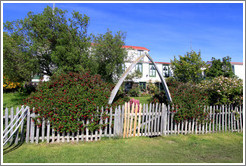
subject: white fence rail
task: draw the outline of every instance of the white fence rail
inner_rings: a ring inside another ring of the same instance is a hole
[[[178,112],[171,112],[170,107],[163,104],[141,104],[137,107],[128,103],[127,102],[124,106],[119,106],[113,110],[112,108],[108,109],[101,108],[101,115],[105,112],[109,115],[105,120],[101,117],[99,123],[107,125],[105,127],[101,127],[97,130],[91,131],[86,127],[84,131],[58,133],[54,130],[48,120],[42,120],[40,127],[34,124],[33,118],[37,115],[31,114],[29,107],[24,108],[23,106],[20,112],[18,107],[14,116],[13,108],[9,109],[5,108],[5,116],[3,116],[4,128],[3,137],[4,135],[4,141],[17,144],[20,141],[26,141],[26,143],[36,143],[43,142],[52,143],[56,142],[87,141],[95,141],[99,140],[103,137],[114,137],[116,136],[126,138],[124,137],[141,136],[153,136],[177,134],[200,134],[220,132],[243,132],[243,106],[237,107],[233,109],[231,106],[208,106],[203,109],[209,113],[209,115],[206,120],[200,123],[195,119],[182,121],[177,124],[174,120],[174,115]],[[82,121],[85,125],[89,123],[89,120]],[[22,119],[23,122],[18,122],[18,119]],[[25,121],[23,121],[24,116],[26,114]]]

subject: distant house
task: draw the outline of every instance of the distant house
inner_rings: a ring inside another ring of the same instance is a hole
[[[244,73],[245,69],[242,62],[231,62],[232,68],[233,71],[235,75],[242,79],[246,78],[245,77],[245,74]]]

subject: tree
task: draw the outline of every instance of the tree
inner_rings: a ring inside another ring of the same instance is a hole
[[[187,52],[183,57],[181,56],[179,56],[179,61],[175,56],[173,62],[171,59],[171,67],[174,73],[174,78],[177,80],[185,83],[190,81],[193,82],[200,82],[202,79],[202,68],[206,67],[206,63],[201,59],[201,54],[199,51],[198,54],[194,51],[192,50],[191,52]]]
[[[120,32],[120,31],[114,35],[111,33],[113,32],[108,30],[105,34],[100,34],[96,36],[94,34],[93,38],[93,42],[92,55],[96,62],[97,66],[97,74],[100,74],[105,81],[110,82],[115,82],[119,77],[122,73],[122,65],[124,64],[124,60],[127,54],[126,50],[122,47],[125,43],[124,44],[125,37],[125,33]]]
[[[80,71],[85,70],[90,68],[90,66],[94,64],[88,61],[89,57],[89,53],[90,39],[87,34],[87,29],[89,18],[85,15],[79,14],[79,12],[72,12],[72,18],[67,18],[66,13],[68,12],[57,8],[53,11],[51,7],[47,6],[42,13],[36,14],[29,12],[25,18],[17,21],[9,22],[8,21],[4,24],[4,28],[13,36],[21,36],[26,44],[25,48],[27,53],[34,56],[36,59],[38,66],[38,72],[44,74],[51,76],[55,71]]]
[[[32,76],[33,72],[35,72],[36,66],[35,60],[33,56],[26,50],[26,46],[27,44],[24,39],[23,36],[19,35],[19,36],[15,35],[11,35],[6,32],[3,32],[3,74],[5,79],[7,79],[12,82],[17,82],[30,81]]]
[[[231,63],[230,64],[231,58],[229,56],[222,58],[222,62],[220,59],[217,59],[213,57],[212,58],[211,66],[206,70],[205,69],[206,77],[211,78],[219,77],[220,76],[228,77],[232,77],[236,74],[233,73]]]

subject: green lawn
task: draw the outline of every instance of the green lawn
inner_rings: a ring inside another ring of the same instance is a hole
[[[220,133],[218,134],[194,135],[178,135],[152,138],[144,137],[139,137],[124,139],[104,139],[100,141],[84,143],[85,142],[75,143],[60,143],[48,144],[44,143],[36,144],[24,144],[15,150],[8,153],[4,151],[3,160],[4,163],[243,163],[243,133]]]
[[[139,100],[141,104],[148,104],[149,103],[148,100],[152,97],[148,96],[150,97],[129,97],[132,98]]]
[[[24,99],[29,95],[22,94],[18,92],[14,92],[10,93],[3,93],[3,107],[4,111],[6,107],[9,108],[14,107],[14,108],[18,107],[16,106],[21,107],[22,102],[23,104],[23,99]],[[5,110],[4,113],[2,114],[5,114]]]

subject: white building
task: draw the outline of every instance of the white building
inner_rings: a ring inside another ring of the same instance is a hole
[[[125,80],[126,89],[130,89],[134,84],[137,85],[138,83],[141,87],[146,88],[146,84],[150,82],[159,84],[161,81],[159,76],[154,66],[149,60],[146,55],[135,67],[131,73],[135,72],[134,71],[134,70],[138,70],[142,73],[142,77],[140,78],[135,79],[131,80]],[[144,47],[134,46],[122,46],[127,50],[128,54],[125,60],[125,64],[123,68],[126,69],[130,66],[135,59],[141,55],[147,53],[149,53],[150,50]],[[173,73],[170,67],[170,62],[155,62],[157,66],[157,67],[165,79],[173,75]],[[243,79],[244,77],[244,70],[243,63],[239,62],[231,62],[233,71],[239,78]],[[47,81],[50,79],[46,76],[44,76],[42,81]],[[33,82],[39,82],[37,77],[35,80],[33,78]]]

